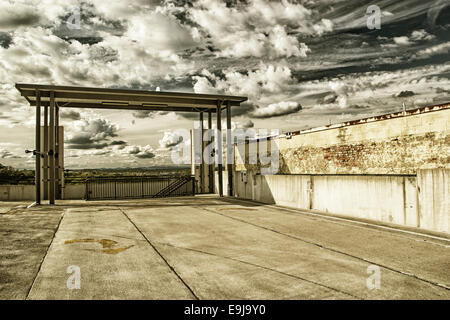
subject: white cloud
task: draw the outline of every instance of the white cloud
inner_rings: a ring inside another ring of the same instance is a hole
[[[411,33],[411,39],[414,41],[431,40],[435,38],[435,36],[430,34],[423,29],[419,29],[421,30],[416,30]]]
[[[221,92],[233,95],[238,95],[249,96],[249,103],[258,103],[262,104],[268,101],[275,99],[280,95],[282,96],[289,93],[294,82],[290,68],[286,66],[261,63],[257,69],[248,71],[247,75],[230,69],[224,70],[224,78],[220,78],[212,74],[206,70],[202,70],[202,76],[194,76],[194,91],[198,93],[212,93]]]
[[[270,2],[259,0],[249,1],[248,5],[240,4],[236,7],[228,7],[225,2],[217,0],[203,0],[193,3],[192,7],[187,9],[188,16],[200,26],[193,31],[198,38],[209,36],[213,45],[219,49],[216,55],[226,57],[241,57],[252,56],[256,57],[269,56],[274,58],[281,57],[305,57],[309,49],[304,43],[300,43],[295,35],[288,35],[286,31],[287,27],[297,33],[310,35],[314,34],[319,35],[332,30],[332,21],[325,19],[319,20],[316,24],[311,17],[312,11],[305,8],[302,4],[289,2],[285,0],[277,2]]]
[[[181,135],[176,131],[165,131],[163,137],[159,142],[161,148],[166,149],[170,149],[174,147],[183,142],[183,136]]]
[[[428,41],[432,40],[436,37],[423,29],[413,31],[409,36],[406,35],[397,37],[393,37],[392,39],[394,43],[382,44],[382,46],[387,47],[405,46],[409,46],[415,44],[416,44],[422,41]],[[380,37],[377,39],[382,40],[387,40],[387,38]]]
[[[395,37],[393,38],[394,42],[398,45],[410,45],[411,43],[408,37],[406,36],[402,36],[400,37]]]
[[[271,104],[265,107],[257,108],[253,114],[254,117],[261,118],[267,118],[277,116],[285,115],[297,112],[302,109],[301,108],[300,104],[296,102],[291,101],[283,102],[285,101],[277,103]]]
[[[141,159],[148,159],[155,158],[155,154],[153,148],[149,145],[142,146],[136,145],[131,145],[129,146],[124,147],[126,148],[118,149],[117,147],[116,151],[120,154],[124,155],[125,156],[130,156],[135,157]]]
[[[319,36],[325,33],[327,33],[333,31],[333,23],[331,20],[327,19],[320,19],[322,20],[313,26],[313,27],[316,32]]]
[[[449,53],[450,49],[450,42],[446,42],[418,51],[413,57],[413,59],[425,59],[430,57],[434,55],[447,54]]]
[[[5,149],[1,148],[0,149],[0,158],[3,159],[16,158],[20,158],[20,157],[16,155]]]

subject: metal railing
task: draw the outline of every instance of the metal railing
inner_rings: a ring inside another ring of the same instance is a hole
[[[195,194],[195,178],[192,176],[134,176],[130,177],[110,177],[90,178],[86,180],[86,200],[102,200],[125,199],[154,198],[159,197],[165,197],[186,196]]]

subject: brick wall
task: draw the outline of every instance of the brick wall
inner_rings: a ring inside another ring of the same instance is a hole
[[[449,168],[450,164],[450,105],[408,111],[406,115],[398,114],[363,120],[338,125],[334,128],[318,128],[294,134],[291,139],[281,137],[274,140],[279,150],[280,162],[279,174],[415,174],[418,169]],[[256,169],[252,166],[237,164],[236,171]],[[239,157],[239,149],[236,156]]]

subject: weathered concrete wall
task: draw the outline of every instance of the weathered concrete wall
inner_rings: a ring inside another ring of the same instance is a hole
[[[409,112],[407,116],[395,115],[388,115],[375,121],[364,120],[337,125],[333,128],[318,128],[295,133],[290,140],[282,136],[274,140],[279,150],[280,165],[279,174],[416,174],[418,169],[441,168],[450,168],[450,104],[428,112]],[[236,170],[259,170],[253,165],[237,164]],[[243,158],[242,154],[245,148],[237,146],[236,151],[236,164]],[[257,148],[247,145],[246,150]]]
[[[420,227],[426,229],[431,229],[437,231],[450,233],[450,170],[445,170],[433,169],[431,170],[419,170],[417,175],[418,181],[418,195],[419,203]]]
[[[312,209],[327,212],[359,218],[391,223],[408,226],[418,227],[417,216],[416,185],[415,177],[391,176],[312,176],[312,183],[313,187],[312,196]]]
[[[35,190],[34,185],[0,185],[0,201],[10,201],[35,200]]]
[[[64,188],[63,189],[63,199],[68,200],[74,200],[85,199],[85,184],[65,184]]]
[[[34,185],[0,185],[0,201],[35,201],[35,189]],[[85,199],[85,184],[66,184],[63,190],[63,198],[67,200]]]
[[[255,175],[248,172],[245,183],[244,172],[237,172],[234,178],[235,196],[239,198],[248,199],[270,204],[275,204],[288,207],[318,211],[351,217],[395,224],[402,226],[413,227],[431,231],[450,233],[449,181],[450,175],[450,169],[437,169],[433,170],[421,170],[417,178],[411,175],[407,176],[377,175]]]
[[[450,105],[443,105],[366,119],[293,133],[288,138],[284,135],[276,137],[273,141],[278,149],[280,164],[278,174],[272,175],[260,175],[261,169],[259,164],[252,164],[251,160],[259,157],[260,143],[252,142],[235,146],[235,196],[242,198],[297,208],[310,209],[353,217],[419,228],[426,230],[450,233],[449,182],[450,158]],[[245,174],[247,182],[243,179]]]

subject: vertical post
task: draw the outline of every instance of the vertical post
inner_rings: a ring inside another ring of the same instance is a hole
[[[49,193],[49,203],[54,205],[55,201],[55,144],[55,106],[54,91],[50,91],[50,114],[49,137]]]
[[[199,128],[200,132],[199,138],[200,136],[200,141],[199,141],[201,153],[200,158],[200,174],[199,178],[200,182],[200,193],[204,193],[205,189],[204,191],[204,170],[203,153],[204,149],[203,136],[203,112],[200,112],[199,116],[200,124]]]
[[[214,193],[214,170],[213,163],[209,163],[211,164],[208,164],[208,172],[209,184],[208,182],[209,188],[209,193]],[[208,140],[211,144],[211,139],[212,121],[212,112],[210,111],[208,111]]]
[[[41,202],[41,163],[41,135],[40,137],[41,131],[41,106],[40,91],[36,89],[36,111],[35,146],[35,161],[36,159],[35,166],[35,194],[36,204],[40,204]]]
[[[217,141],[217,150],[216,152],[218,161],[218,182],[219,196],[222,197],[223,195],[223,181],[222,170],[223,172],[222,164],[223,160],[222,141],[221,116],[221,101],[218,101],[217,106],[216,118],[217,122],[217,130],[218,134],[216,135]]]
[[[59,108],[57,104],[55,104],[55,144],[54,142],[55,148],[54,152],[55,164],[55,199],[61,199],[61,193],[60,195],[61,189],[61,184],[62,182],[60,178],[60,174],[59,143],[60,143],[59,138]]]
[[[48,135],[48,117],[49,119],[48,110],[49,108],[46,104],[44,107],[44,118],[43,139],[43,192],[44,200],[48,200],[49,189],[48,178],[49,180],[48,173],[49,162],[48,158],[49,144],[48,145],[49,140]]]
[[[232,140],[231,127],[231,106],[230,101],[227,101],[226,109],[227,125],[227,136],[226,134],[227,139],[226,144],[227,142],[227,162],[228,184],[228,194],[229,196],[233,196],[233,166],[234,158],[233,160],[234,150],[234,144]]]

